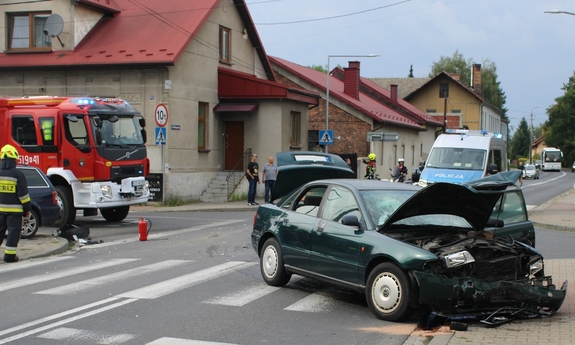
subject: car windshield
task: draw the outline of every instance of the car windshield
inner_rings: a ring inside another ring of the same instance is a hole
[[[526,165],[525,168],[527,170],[535,170],[535,166],[531,165]]]
[[[364,200],[368,210],[369,216],[374,224],[378,227],[384,224],[387,219],[408,199],[416,192],[415,190],[409,191],[379,190],[368,190],[366,191],[361,191],[361,195]]]
[[[143,145],[143,139],[139,127],[137,118],[133,117],[119,117],[117,121],[112,122],[105,118],[102,121],[102,139],[104,144],[111,145]]]
[[[480,149],[460,148],[434,147],[429,157],[428,162],[426,167],[448,169],[471,170],[483,170],[485,163],[485,155],[486,151]]]

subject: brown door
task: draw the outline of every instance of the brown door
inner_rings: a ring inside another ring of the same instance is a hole
[[[244,141],[244,123],[240,121],[230,121],[225,123],[225,170],[232,170],[237,163],[242,159],[244,151],[243,143]],[[237,166],[236,169],[243,170],[246,168],[242,166],[243,161],[238,168]]]

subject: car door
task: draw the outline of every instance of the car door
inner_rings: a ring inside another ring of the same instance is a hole
[[[358,283],[358,268],[361,244],[364,231],[340,223],[344,215],[356,215],[363,223],[363,218],[356,199],[352,191],[342,186],[332,185],[324,198],[320,215],[311,233],[311,262],[313,271],[318,274],[353,283]]]
[[[310,252],[311,246],[311,233],[316,224],[320,203],[327,188],[326,184],[312,187],[295,196],[293,200],[286,201],[282,206],[288,209],[279,221],[278,228],[283,257],[285,264],[307,270],[311,270]]]
[[[503,221],[504,226],[500,228],[495,228],[494,233],[498,236],[504,237],[511,236],[516,240],[521,241],[535,247],[535,232],[533,224],[528,218],[528,213],[523,195],[520,190],[510,190],[503,193],[495,206],[491,218],[497,218]]]

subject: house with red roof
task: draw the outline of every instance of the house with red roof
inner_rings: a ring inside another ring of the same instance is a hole
[[[348,66],[344,68],[337,67],[329,72],[329,106],[327,124],[329,130],[333,130],[333,145],[329,145],[328,152],[351,158],[353,163],[357,163],[358,174],[362,177],[365,167],[361,162],[370,153],[375,153],[377,157],[377,170],[382,178],[387,178],[389,169],[397,164],[398,158],[404,158],[409,171],[418,166],[420,161],[425,160],[436,137],[436,131],[441,130],[441,122],[399,97],[397,85],[392,85],[387,89],[360,75],[360,61],[349,61]],[[303,88],[321,94],[319,106],[309,110],[309,118],[310,142],[307,148],[315,150],[320,143],[315,132],[326,129],[326,100],[328,93],[327,74],[280,58],[269,56],[270,60],[278,80],[290,86]],[[395,141],[380,141],[378,133],[397,134],[399,138]]]
[[[278,83],[244,0],[54,0],[5,2],[0,3],[0,26],[7,30],[0,38],[0,94],[14,96],[106,96],[126,99],[143,114],[150,128],[155,124],[155,108],[163,104],[169,113],[164,145],[156,145],[152,137],[146,144],[153,174],[163,174],[163,196],[224,202],[230,194],[214,194],[211,182],[217,180],[218,174],[229,181],[233,170],[239,178],[244,174],[250,153],[258,153],[262,167],[266,157],[280,151],[302,148],[307,141],[308,129],[308,108],[318,105],[319,93]]]

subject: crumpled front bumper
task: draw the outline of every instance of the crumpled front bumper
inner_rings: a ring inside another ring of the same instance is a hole
[[[445,314],[482,314],[503,307],[521,308],[544,315],[552,315],[560,308],[566,296],[568,283],[566,280],[560,289],[553,285],[551,277],[536,278],[526,281],[501,281],[489,282],[471,278],[460,278],[456,279],[437,276],[431,272],[414,271],[413,273],[419,285],[419,300],[420,304],[429,306],[435,311]]]

